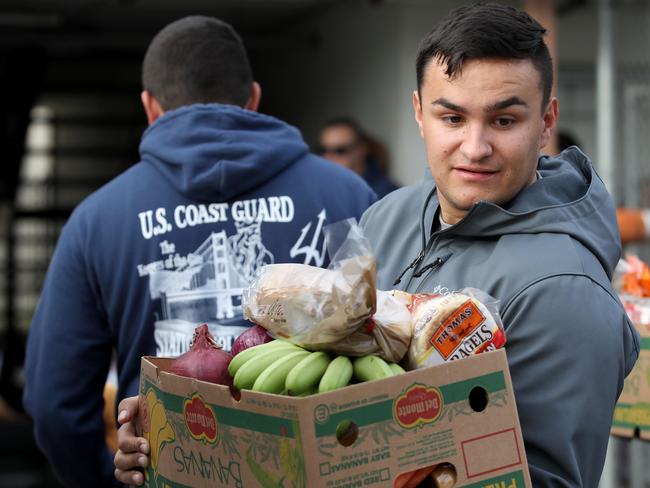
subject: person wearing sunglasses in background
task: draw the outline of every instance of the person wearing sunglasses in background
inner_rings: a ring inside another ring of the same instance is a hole
[[[399,187],[390,180],[386,174],[389,162],[387,152],[384,146],[366,133],[355,120],[349,117],[338,117],[327,122],[321,130],[318,152],[325,158],[333,162],[348,168],[360,175],[377,194],[381,198]]]

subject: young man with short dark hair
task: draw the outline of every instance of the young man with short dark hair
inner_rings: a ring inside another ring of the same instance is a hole
[[[539,156],[556,126],[559,102],[551,96],[552,66],[542,27],[528,15],[509,6],[477,4],[456,9],[423,39],[417,58],[417,89],[413,94],[414,115],[425,144],[430,175],[419,185],[395,191],[366,211],[361,223],[377,255],[379,288],[397,287],[410,292],[448,293],[468,287],[478,288],[498,299],[507,339],[506,347],[532,480],[535,487],[597,487],[604,462],[615,402],[639,353],[638,337],[609,282],[621,252],[613,202],[587,157],[574,147],[555,157]]]

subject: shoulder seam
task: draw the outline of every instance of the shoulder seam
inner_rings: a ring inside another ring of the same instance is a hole
[[[505,315],[507,310],[515,300],[527,290],[536,285],[542,282],[553,278],[573,276],[578,277],[584,277],[601,289],[615,301],[621,307],[621,311],[627,316],[627,313],[622,306],[617,296],[613,295],[610,291],[595,280],[590,276],[584,273],[570,273],[564,272],[562,273],[555,273],[539,277],[520,288],[520,290],[513,294],[504,307],[499,312],[502,317]],[[630,320],[626,320],[626,324],[628,329],[632,330],[632,336],[634,339],[634,343],[637,354],[640,350],[640,345],[635,334],[632,326]]]
[[[559,273],[553,273],[539,277],[521,287],[518,291],[514,293],[503,308],[504,313],[509,308],[513,301],[515,301],[519,296],[530,288],[539,283],[553,278],[569,276],[584,277],[596,285],[608,294],[614,301],[618,302],[617,297],[613,295],[610,291],[592,278],[592,277],[585,273],[571,272],[563,272]]]

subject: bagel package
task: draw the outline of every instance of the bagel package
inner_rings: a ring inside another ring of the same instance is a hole
[[[410,308],[412,316],[412,337],[408,352],[407,365],[408,369],[416,369],[436,365],[444,362],[463,358],[486,351],[494,350],[505,345],[505,336],[502,322],[497,309],[498,302],[487,294],[477,289],[467,288],[458,292],[445,295],[429,294],[414,295]]]

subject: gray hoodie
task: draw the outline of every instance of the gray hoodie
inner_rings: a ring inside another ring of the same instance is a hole
[[[620,242],[612,200],[586,156],[573,146],[554,158],[540,157],[538,168],[541,178],[503,206],[483,201],[474,205],[463,220],[441,232],[437,223],[439,206],[433,181],[429,176],[421,184],[395,191],[368,209],[360,222],[377,255],[379,289],[445,293],[468,287],[479,288],[499,300],[499,310],[506,328],[507,352],[532,480],[535,487],[597,487],[603,466],[614,406],[623,386],[623,381],[638,357],[639,339],[610,284],[612,273],[621,253]],[[393,283],[404,272],[400,282]]]

